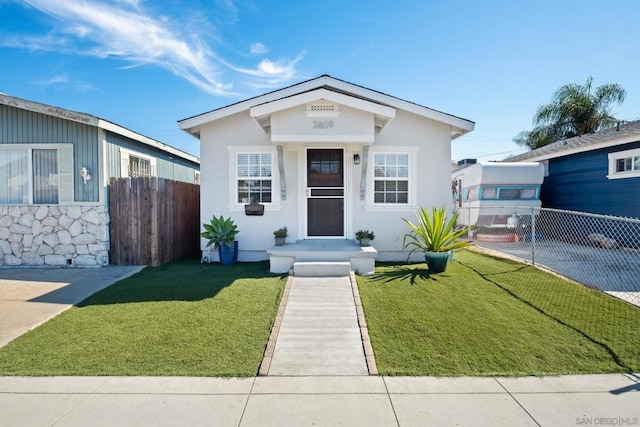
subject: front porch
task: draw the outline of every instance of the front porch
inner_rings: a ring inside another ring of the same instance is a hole
[[[330,263],[349,263],[351,271],[359,275],[370,275],[374,273],[377,251],[373,246],[361,247],[352,240],[318,239],[311,240],[299,240],[294,243],[288,243],[282,246],[274,246],[266,251],[270,261],[270,272],[275,273],[286,273],[297,263],[325,263],[328,270]],[[323,268],[321,264],[317,264],[319,268]]]

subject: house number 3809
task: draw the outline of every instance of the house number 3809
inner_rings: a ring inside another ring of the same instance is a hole
[[[322,121],[313,121],[313,129],[328,129],[333,127],[334,123],[335,122],[331,121],[324,120]]]

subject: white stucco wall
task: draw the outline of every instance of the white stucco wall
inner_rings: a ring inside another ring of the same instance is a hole
[[[363,155],[363,144],[350,142],[310,142],[288,143],[283,145],[286,186],[286,200],[279,200],[280,188],[277,161],[274,161],[273,195],[277,203],[266,208],[264,216],[245,216],[243,207],[234,205],[234,195],[230,190],[229,180],[233,159],[228,147],[249,147],[270,150],[277,160],[276,146],[270,141],[270,137],[249,115],[249,110],[201,126],[201,222],[208,222],[213,215],[232,216],[239,228],[239,259],[243,261],[267,259],[266,250],[273,246],[273,230],[286,225],[289,231],[289,242],[302,237],[305,217],[301,215],[304,198],[305,183],[301,182],[305,165],[305,148],[345,148],[345,171],[347,184],[345,204],[346,224],[346,238],[352,239],[354,230],[373,229],[377,238],[372,243],[379,252],[378,260],[406,260],[406,252],[402,252],[402,237],[408,230],[401,217],[412,218],[418,206],[450,206],[450,157],[451,143],[449,126],[408,112],[397,110],[395,118],[378,134],[369,149],[367,200],[360,200],[361,165],[353,165],[353,153]],[[401,151],[412,150],[414,178],[409,184],[415,191],[411,206],[372,206],[370,202],[373,180],[373,153],[378,152]],[[272,123],[280,134],[299,134],[310,119],[303,115],[304,106],[279,113]],[[351,117],[355,121],[351,124],[336,124],[335,129],[349,129],[354,132],[363,131],[362,122],[373,128],[373,114],[349,110],[344,116],[330,119],[336,122]],[[202,239],[202,249],[206,250],[206,240]]]
[[[414,219],[414,213],[419,206],[431,207],[444,205],[449,207],[450,197],[450,165],[451,151],[449,127],[441,123],[399,110],[395,118],[376,136],[376,142],[369,148],[370,160],[368,170],[367,198],[371,197],[371,189],[373,169],[372,165],[374,152],[404,151],[408,148],[415,148],[414,179],[408,184],[415,188],[415,198],[408,207],[373,207],[368,200],[361,202],[359,193],[360,183],[360,166],[354,166],[354,187],[359,190],[353,194],[354,230],[363,229],[374,229],[376,237],[373,244],[379,253],[377,260],[406,260],[406,253],[402,249],[403,235],[409,230],[401,218]]]

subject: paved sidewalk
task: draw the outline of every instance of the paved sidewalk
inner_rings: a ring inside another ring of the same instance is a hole
[[[145,266],[109,266],[98,268],[0,268],[0,348],[19,336],[47,321],[98,291],[141,270]]]
[[[342,277],[293,277],[290,290],[285,302],[286,306],[279,329],[270,367],[268,371],[268,376],[279,375],[297,376],[312,375],[368,375],[368,372],[352,289],[350,276]]]
[[[448,378],[414,377],[340,376],[231,378],[145,377],[0,377],[0,424],[10,426],[176,426],[299,426],[304,425],[327,426],[450,426],[509,426],[640,425],[640,376],[617,375],[505,378]]]

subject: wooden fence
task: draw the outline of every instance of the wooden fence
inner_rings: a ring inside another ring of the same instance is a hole
[[[149,265],[156,266],[183,257],[199,253],[200,237],[199,203],[200,199],[200,186],[161,178],[110,178],[109,193],[110,235],[110,263],[117,265]]]

